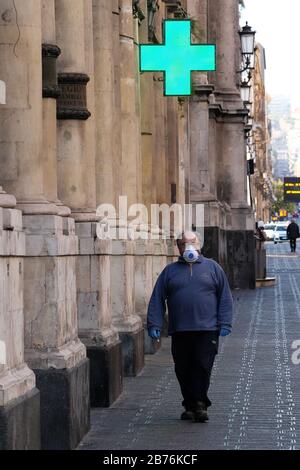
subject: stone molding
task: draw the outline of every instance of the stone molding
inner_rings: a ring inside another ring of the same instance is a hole
[[[61,92],[57,82],[57,74],[56,61],[61,53],[61,49],[57,45],[51,44],[42,44],[42,56],[43,78],[43,98],[51,98],[56,99],[60,96]]]
[[[63,120],[67,119],[76,120],[87,120],[91,115],[87,108],[87,96],[86,91],[87,83],[91,80],[87,74],[79,73],[58,73],[58,84],[61,91],[57,104],[57,119]]]
[[[23,215],[24,229],[26,236],[26,256],[70,256],[78,254],[78,239],[75,233],[75,223],[74,219],[67,217],[61,218],[63,217],[52,215]]]

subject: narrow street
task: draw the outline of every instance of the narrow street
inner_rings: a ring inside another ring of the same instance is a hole
[[[180,421],[181,405],[181,396],[174,372],[170,349],[170,338],[164,339],[162,349],[155,356],[147,356],[145,369],[138,377],[125,379],[124,392],[117,402],[109,409],[92,409],[92,428],[80,445],[79,449],[123,450],[130,449],[164,450],[245,449],[276,449],[280,450],[300,449],[300,366],[292,363],[292,343],[300,338],[300,254],[290,254],[288,243],[277,245],[270,243],[268,247],[268,275],[277,277],[277,286],[248,291],[235,290],[235,317],[232,335],[221,340],[219,351],[213,373],[210,395],[213,405],[210,409],[210,420],[206,425]]]

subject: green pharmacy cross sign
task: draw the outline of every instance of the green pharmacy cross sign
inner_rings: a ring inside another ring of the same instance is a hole
[[[154,45],[148,44],[144,45],[140,45],[140,68],[141,72],[155,72],[159,71],[164,72],[164,94],[167,96],[189,96],[192,92],[192,88],[191,71],[216,71],[216,46],[205,44],[191,44],[191,20],[164,20],[163,26],[164,38],[164,45]]]

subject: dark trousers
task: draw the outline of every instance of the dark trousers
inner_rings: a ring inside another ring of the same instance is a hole
[[[211,371],[214,363],[215,357],[218,352],[219,331],[190,331],[186,332],[179,332],[172,335],[172,354],[175,365],[175,371],[181,390],[183,398],[182,404],[189,412],[195,409],[196,403],[200,401],[205,403],[207,407],[211,406],[211,402],[207,395],[210,384]]]
[[[290,241],[291,251],[294,251],[295,253],[296,249],[296,240],[295,238],[291,238]]]

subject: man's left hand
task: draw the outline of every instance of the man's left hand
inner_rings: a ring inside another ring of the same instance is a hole
[[[228,336],[231,332],[231,330],[227,328],[224,327],[220,329],[220,336],[223,337]]]

